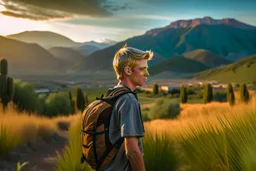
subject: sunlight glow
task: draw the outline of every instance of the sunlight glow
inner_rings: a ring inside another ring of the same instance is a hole
[[[1,25],[0,30],[0,35],[5,35],[14,34],[20,32],[32,30],[49,30],[49,25],[45,22],[34,21],[26,19],[18,18],[11,17],[0,14],[0,21]]]

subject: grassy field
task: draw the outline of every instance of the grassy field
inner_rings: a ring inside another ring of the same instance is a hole
[[[146,167],[148,171],[155,170],[167,171],[171,170],[176,171],[206,170],[221,171],[235,171],[239,170],[252,171],[256,169],[256,164],[252,159],[256,151],[256,129],[255,125],[256,119],[256,93],[252,91],[250,93],[252,98],[250,104],[242,104],[239,100],[239,92],[236,92],[237,101],[235,106],[231,107],[226,103],[213,102],[208,104],[181,104],[181,114],[175,119],[155,120],[145,122],[146,133],[143,143],[145,152],[144,156]],[[63,150],[63,155],[59,154],[55,169],[64,171],[67,170],[91,170],[85,165],[80,165],[80,157],[81,153],[80,148],[80,114],[64,117],[48,118],[38,116],[24,112],[18,113],[11,104],[5,112],[0,111],[0,135],[0,156],[4,157],[14,149],[24,143],[31,145],[41,139],[47,140],[60,129],[60,123],[71,124],[69,132],[70,144]],[[151,108],[160,97],[155,97],[143,93],[138,96],[142,104],[142,108]],[[105,90],[105,88],[95,89],[84,89],[92,96],[96,95],[100,92]],[[253,169],[247,169],[248,167]]]

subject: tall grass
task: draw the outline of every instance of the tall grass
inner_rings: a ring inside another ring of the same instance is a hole
[[[71,122],[76,116],[64,117],[60,117],[52,119],[46,117],[42,117],[32,113],[22,112],[18,112],[15,108],[15,106],[9,105],[5,111],[2,110],[2,106],[0,104],[0,119],[1,117],[0,124],[0,156],[6,156],[14,149],[19,146],[23,145],[27,145],[30,147],[34,145],[38,140],[43,140],[47,142],[51,141],[53,136],[58,130],[57,123],[63,121],[67,122]]]
[[[1,124],[0,125],[0,158],[4,158],[7,157],[10,152],[19,145],[21,144],[21,140],[19,136],[18,136],[12,131],[7,129],[5,125]]]
[[[80,161],[82,153],[81,138],[81,127],[80,120],[78,120],[72,124],[69,131],[69,142],[68,147],[67,145],[63,151],[63,154],[57,153],[57,157],[56,170],[59,171],[92,171],[85,163],[81,164]]]
[[[161,134],[154,133],[156,134],[149,134],[151,133],[147,134],[143,140],[144,158],[145,166],[147,171],[175,171],[178,167],[178,161],[177,154],[175,150],[174,143],[170,138],[170,137],[165,134]]]

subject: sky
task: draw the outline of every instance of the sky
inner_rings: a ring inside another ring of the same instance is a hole
[[[165,26],[177,20],[186,19],[202,18],[206,16],[209,16],[215,19],[230,18],[234,18],[240,21],[251,25],[256,26],[256,0],[216,0],[212,1],[202,0],[0,0],[0,35],[4,36],[25,31],[39,30],[40,31],[50,31],[61,34],[77,42],[84,42],[93,40],[99,42],[108,39],[116,41],[121,41],[134,36],[141,35],[151,29]]]

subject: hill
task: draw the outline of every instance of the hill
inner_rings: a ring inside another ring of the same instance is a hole
[[[27,31],[16,34],[12,34],[5,37],[21,41],[28,43],[36,43],[45,48],[49,48],[57,46],[60,47],[73,47],[81,45],[81,43],[74,42],[74,41],[64,36],[53,32],[45,31]]]
[[[195,60],[187,58],[180,56],[175,56],[177,57],[170,58],[158,64],[149,67],[149,72],[151,75],[155,75],[160,73],[162,72],[169,71],[177,73],[194,73],[199,72],[204,70],[209,69],[209,67]]]
[[[85,58],[83,55],[76,51],[70,48],[60,47],[52,47],[54,48],[50,48],[48,51],[60,61],[61,61],[61,64],[63,68],[68,69],[72,67],[78,60]]]
[[[216,67],[229,64],[233,62],[229,60],[224,58],[224,57],[214,54],[209,51],[202,49],[198,49],[193,51],[182,54],[187,58],[193,59],[206,65],[210,67]]]
[[[60,68],[60,64],[58,60],[51,54],[46,50],[40,46],[36,44],[32,44],[26,43],[23,42],[10,39],[0,36],[0,57],[6,58],[8,60],[9,66],[9,72],[16,71],[16,72],[25,71],[42,72],[51,70],[52,71],[58,71]]]
[[[237,83],[246,83],[255,82],[256,80],[255,74],[256,68],[256,55],[253,55],[238,61],[232,64],[226,66],[208,70],[198,73],[195,78],[199,79],[212,80],[217,80],[224,83],[236,82]]]

